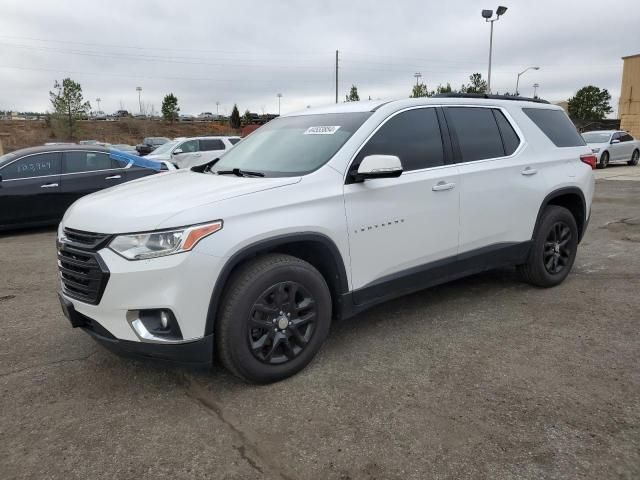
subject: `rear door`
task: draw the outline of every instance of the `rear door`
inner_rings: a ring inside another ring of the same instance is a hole
[[[217,158],[225,152],[226,146],[222,139],[199,139],[199,149],[202,155],[198,163],[194,163],[192,166],[200,165],[208,162]]]
[[[76,200],[83,196],[127,181],[126,170],[123,164],[110,158],[109,153],[98,151],[71,150],[73,151],[64,151],[62,161],[61,190],[65,210]]]
[[[486,249],[501,249],[511,243],[524,241],[530,239],[533,226],[544,192],[544,165],[536,163],[535,156],[522,154],[522,134],[516,131],[515,125],[505,110],[493,107],[451,106],[444,109],[454,145],[454,159],[460,166],[460,254]]]
[[[61,152],[49,152],[29,155],[18,159],[3,167],[0,171],[2,178],[0,185],[0,226],[16,226],[24,224],[49,222],[61,218],[64,211],[61,206],[60,189]]]

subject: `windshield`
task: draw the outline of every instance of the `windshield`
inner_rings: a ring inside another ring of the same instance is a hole
[[[228,171],[236,169],[262,173],[270,177],[303,175],[317,169],[328,161],[371,114],[370,112],[361,112],[357,113],[321,114],[278,118],[258,129],[229,151],[215,164],[215,171]]]
[[[152,151],[152,155],[155,155],[168,153],[180,142],[176,141],[171,141],[161,145],[161,146]]]
[[[611,137],[611,133],[593,132],[583,133],[582,136],[586,143],[607,143]]]

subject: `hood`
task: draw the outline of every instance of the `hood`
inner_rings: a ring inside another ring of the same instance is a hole
[[[265,178],[255,178],[197,173],[189,170],[179,170],[166,173],[160,173],[91,194],[78,200],[68,209],[62,222],[63,226],[85,231],[103,233],[119,233],[154,230],[164,221],[171,218],[171,224],[162,226],[169,228],[183,225],[178,214],[182,211],[265,190],[297,183],[301,177]],[[215,219],[203,217],[203,222]]]
[[[170,161],[172,156],[168,153],[164,154],[154,154],[153,153],[146,155],[144,158],[157,161]]]

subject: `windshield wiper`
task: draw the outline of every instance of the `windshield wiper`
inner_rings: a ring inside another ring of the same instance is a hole
[[[264,177],[265,173],[252,171],[237,169],[239,168],[235,168],[231,170],[222,171],[222,170],[214,172],[219,175],[229,174],[233,174],[240,177],[248,177],[252,176],[257,177]]]

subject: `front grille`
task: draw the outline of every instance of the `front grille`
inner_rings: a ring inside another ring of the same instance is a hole
[[[69,229],[64,229],[65,240],[58,245],[58,261],[59,273],[63,291],[68,296],[90,304],[99,304],[109,277],[109,271],[97,252],[107,244],[110,239],[109,235],[85,232]]]

